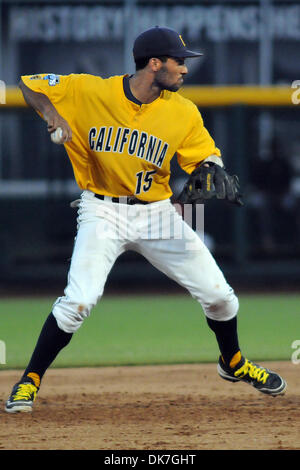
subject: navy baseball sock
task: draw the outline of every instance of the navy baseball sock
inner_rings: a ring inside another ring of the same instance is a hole
[[[46,320],[42,329],[35,348],[29,363],[23,375],[23,378],[29,374],[37,374],[40,380],[50,365],[54,360],[58,354],[70,341],[73,334],[64,332],[58,326],[52,311]]]
[[[219,347],[221,355],[225,364],[230,366],[230,363],[234,357],[239,358],[237,354],[240,350],[239,345],[237,329],[237,318],[236,316],[230,320],[226,321],[217,321],[206,317],[208,325],[215,334]]]

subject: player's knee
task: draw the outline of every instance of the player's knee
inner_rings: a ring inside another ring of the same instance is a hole
[[[229,320],[236,316],[239,308],[239,302],[237,297],[232,290],[225,294],[216,296],[213,298],[203,306],[206,316],[212,320],[225,321]]]
[[[73,333],[77,331],[80,327],[85,319],[90,315],[91,309],[95,305],[78,302],[73,302],[66,298],[60,298],[55,304],[52,311],[55,318],[56,318],[59,328],[68,333]]]

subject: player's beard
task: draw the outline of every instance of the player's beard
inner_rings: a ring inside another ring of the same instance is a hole
[[[170,83],[168,79],[168,75],[169,73],[167,69],[164,66],[156,73],[153,85],[157,87],[161,90],[169,90],[167,91],[175,92],[179,90],[183,83],[183,79],[181,79],[174,83]]]

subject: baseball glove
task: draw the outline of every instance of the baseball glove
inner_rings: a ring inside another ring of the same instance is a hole
[[[192,172],[184,186],[184,187],[178,198],[178,202],[183,203],[202,204],[207,200],[214,198],[226,200],[241,207],[243,204],[239,190],[239,180],[236,175],[230,176],[224,168],[211,162],[207,163],[201,165]]]

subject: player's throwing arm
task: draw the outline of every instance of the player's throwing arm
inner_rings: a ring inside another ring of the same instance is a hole
[[[63,144],[72,140],[72,132],[71,128],[68,123],[57,111],[47,96],[41,93],[34,92],[27,87],[21,79],[19,86],[23,94],[24,98],[28,105],[34,108],[43,118],[46,122],[48,131],[51,135],[51,139],[54,143],[59,144]]]

